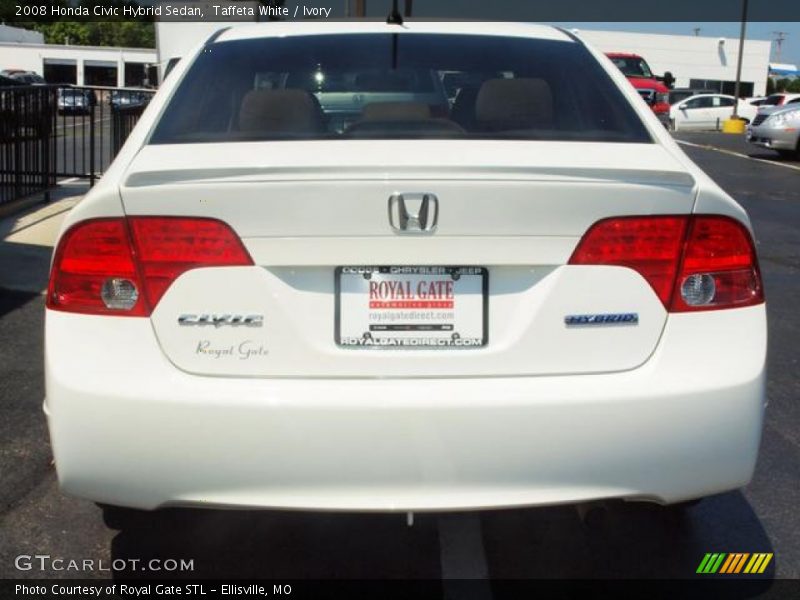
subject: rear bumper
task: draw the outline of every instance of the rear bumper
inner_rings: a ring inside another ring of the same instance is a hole
[[[180,372],[158,352],[150,323],[142,319],[70,315],[47,311],[46,410],[60,483],[66,492],[97,501],[148,509],[170,505],[348,510],[448,510],[552,504],[608,498],[642,499],[668,503],[738,488],[749,482],[756,461],[764,406],[765,310],[763,305],[744,309],[670,316],[657,351],[645,365],[632,371],[597,375],[507,378],[315,380],[202,377]],[[142,354],[133,350],[147,346],[153,351]]]

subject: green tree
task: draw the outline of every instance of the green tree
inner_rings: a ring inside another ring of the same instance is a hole
[[[62,21],[51,23],[31,23],[29,28],[42,32],[46,43],[55,44],[61,44],[68,43],[78,45],[113,46],[149,48],[155,47],[155,34],[153,22],[129,21],[120,21],[96,22]]]
[[[98,23],[92,23],[91,34],[90,38],[93,44],[101,46],[146,47],[150,48],[155,47],[155,38],[154,23],[148,22],[126,20]]]
[[[143,19],[135,21],[121,17],[108,21],[99,22],[87,20],[58,20],[43,18],[31,21],[29,16],[23,19],[16,16],[16,6],[19,0],[0,0],[0,20],[12,25],[42,32],[46,43],[59,44],[69,43],[79,45],[113,46],[155,48],[155,30],[153,21]],[[80,5],[88,8],[91,15],[94,5],[116,6],[121,10],[123,6],[136,6],[136,2],[125,0],[81,0]],[[68,5],[67,0],[56,0],[59,4]]]
[[[74,21],[59,21],[52,23],[35,23],[33,28],[44,34],[45,42],[51,44],[62,44],[87,45],[91,44],[90,27],[91,23],[85,23]]]

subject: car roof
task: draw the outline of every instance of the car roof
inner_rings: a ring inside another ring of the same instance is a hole
[[[719,97],[734,99],[734,96],[718,93],[707,93],[703,94],[696,94],[686,98],[681,102],[686,101],[696,98]]]
[[[703,96],[714,95],[722,95],[715,90],[706,89],[700,88],[674,88],[669,90],[670,94],[678,93],[679,94],[686,94],[686,98],[703,95]]]
[[[607,52],[606,55],[611,58],[643,58],[639,55],[634,53],[616,52]]]
[[[0,74],[0,86],[18,86],[25,84],[17,79],[16,79]]]
[[[328,20],[323,22],[264,22],[255,24],[237,25],[225,31],[216,38],[215,42],[272,37],[339,34],[382,33],[402,34],[413,33],[461,34],[495,36],[525,37],[574,43],[574,39],[556,27],[532,23],[451,21],[435,21],[405,22],[402,26],[374,21],[361,22]]]

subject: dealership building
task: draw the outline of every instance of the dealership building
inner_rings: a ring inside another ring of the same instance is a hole
[[[636,54],[646,59],[654,74],[662,75],[669,70],[676,79],[674,87],[711,89],[732,95],[734,91],[739,47],[739,40],[735,38],[653,34],[610,31],[579,30],[578,35],[603,52],[616,52]],[[760,96],[766,93],[772,41],[745,39],[741,78],[742,85],[741,96]]]
[[[147,67],[156,63],[156,51],[152,49],[45,44],[41,33],[1,25],[0,30],[0,69],[18,69],[35,72],[43,76],[48,83],[121,87],[141,87],[147,76]]]
[[[168,27],[158,24],[157,38],[160,50],[44,44],[41,34],[0,25],[0,69],[17,68],[38,72],[49,82],[82,85],[139,86],[145,81],[148,66],[166,62],[173,57],[172,48],[188,49],[209,36],[209,29],[232,23],[175,23]],[[656,76],[670,71],[676,79],[675,87],[709,88],[732,94],[734,90],[739,44],[738,39],[728,38],[587,30],[579,30],[576,34],[603,52],[634,53],[646,59]],[[747,39],[744,46],[741,95],[754,96],[765,94],[770,65],[771,41]]]

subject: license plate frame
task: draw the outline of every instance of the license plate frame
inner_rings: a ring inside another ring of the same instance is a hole
[[[334,271],[335,305],[334,339],[336,346],[345,349],[396,349],[411,350],[482,349],[488,345],[489,335],[488,309],[489,305],[489,273],[487,267],[473,266],[402,266],[398,265],[382,266],[359,266],[338,266]],[[362,296],[359,290],[354,291],[353,286],[365,285],[361,281],[371,281],[376,274],[380,281],[399,281],[404,277],[408,282],[453,280],[453,297],[433,300],[405,299],[400,302],[415,302],[414,306],[402,305],[398,307],[393,299],[391,306],[373,306],[368,286]],[[403,311],[438,311],[441,315],[452,309],[453,317],[438,323],[374,323],[370,314],[374,310]],[[359,297],[358,302],[367,302],[365,322],[368,328],[361,336],[354,334],[353,316],[349,314],[343,317],[343,310],[351,310],[345,305]],[[457,318],[459,296],[462,300],[461,305],[468,304],[460,311],[469,313],[467,317]],[[481,327],[476,334],[476,322],[464,327],[462,322],[477,319]],[[452,306],[448,307],[437,303],[452,301]],[[436,304],[430,306],[418,302]],[[474,298],[479,292],[480,298]]]

